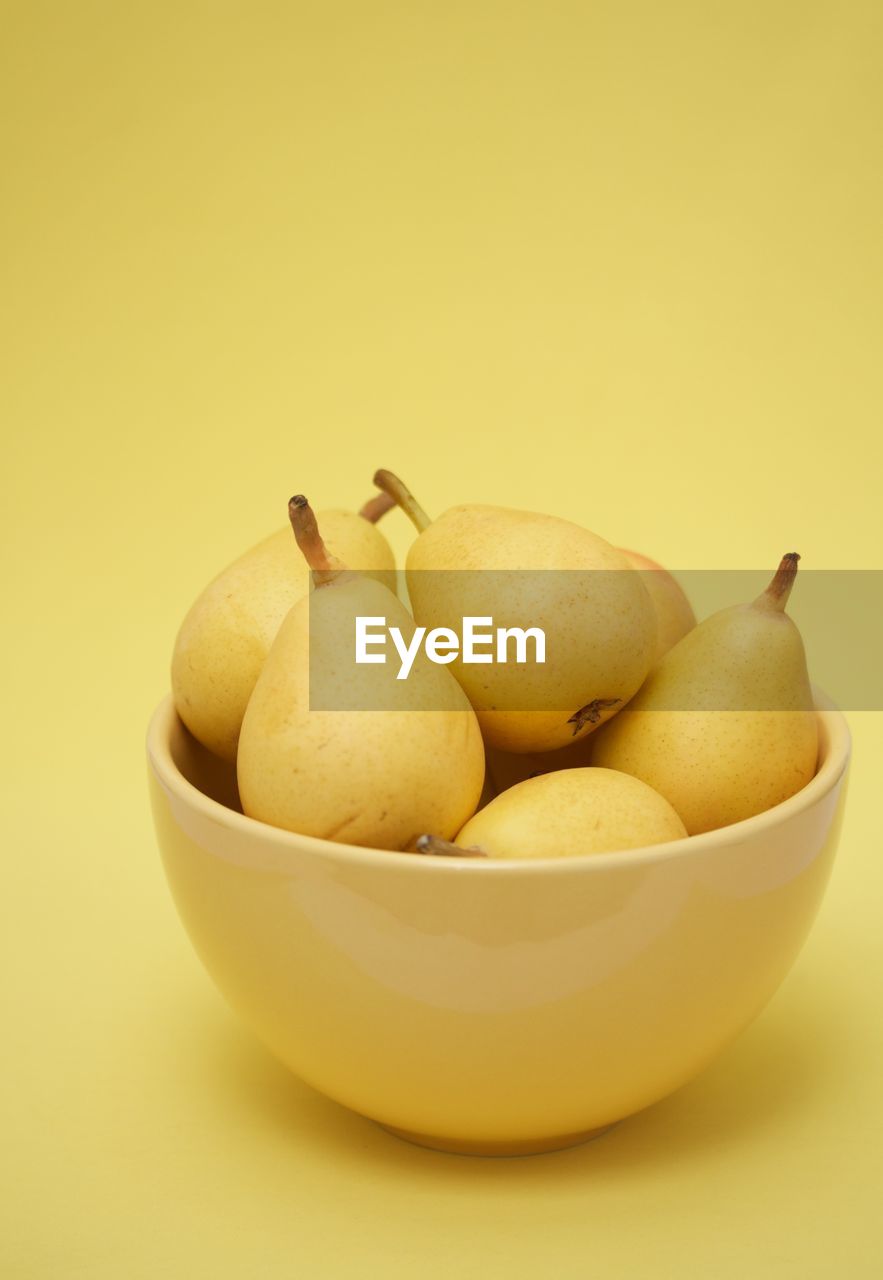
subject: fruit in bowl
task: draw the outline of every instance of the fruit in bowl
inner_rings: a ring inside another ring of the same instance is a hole
[[[416,621],[428,627],[450,627],[454,619],[490,613],[505,624],[529,611],[531,625],[542,629],[552,661],[525,666],[453,663],[452,669],[475,707],[487,744],[513,752],[547,751],[568,746],[578,735],[590,733],[636,693],[649,671],[657,640],[655,610],[639,573],[633,572],[625,555],[596,534],[557,517],[490,506],[457,506],[432,522],[398,478],[383,469],[374,478],[404,508],[419,532],[407,556],[407,582]]]
[[[210,582],[194,601],[179,629],[172,656],[171,681],[178,713],[196,738],[221,758],[235,762],[240,727],[248,702],[278,629],[292,605],[310,589],[310,572],[302,558],[292,554],[291,530],[286,526],[244,553]],[[395,562],[391,548],[375,524],[393,502],[382,495],[366,503],[359,514],[337,509],[324,512],[321,517],[330,548],[348,563],[395,590]]]
[[[752,603],[722,610],[701,623],[664,655],[644,685],[622,714],[602,730],[593,744],[592,763],[634,774],[667,796],[693,835],[760,813],[803,788],[815,772],[818,750],[818,731],[802,639],[784,609],[797,576],[797,555],[786,554],[768,588]]]
[[[550,772],[518,783],[495,798],[463,826],[457,837],[457,845],[495,857],[528,858],[578,856],[591,853],[639,848],[684,838],[688,833],[674,808],[661,795],[635,777],[609,769],[588,767]]]
[[[394,619],[405,647],[421,629],[377,579],[347,572],[327,548],[307,502],[291,505],[291,552],[310,567],[312,595],[293,599],[254,681],[239,739],[239,789],[233,763],[195,738],[168,697],[153,716],[148,741],[150,785],[158,839],[172,892],[195,947],[222,992],[274,1053],[314,1087],[404,1136],[442,1149],[505,1154],[553,1149],[591,1136],[690,1080],[757,1014],[785,976],[812,924],[831,868],[845,796],[850,737],[844,718],[817,692],[814,707],[800,639],[783,609],[796,572],[796,557],[786,557],[764,599],[690,628],[611,715],[577,736],[590,756],[571,768],[554,768],[573,748],[519,754],[539,762],[538,776],[482,790],[483,753],[477,715],[455,665],[414,657],[415,685],[378,665],[369,670],[373,703],[360,708],[312,706],[309,673],[318,662],[338,691],[347,677],[353,619],[364,609]],[[680,767],[646,776],[669,751]],[[738,808],[765,768],[751,812]],[[702,713],[704,737],[678,730]],[[738,670],[739,702],[724,677]],[[706,797],[701,821],[689,802]],[[786,728],[769,737],[770,716]]]
[[[239,791],[246,815],[305,834],[394,849],[404,847],[417,830],[430,826],[446,835],[455,833],[477,807],[484,779],[484,752],[477,718],[461,688],[448,669],[423,658],[414,661],[407,680],[399,681],[390,665],[369,667],[376,709],[315,709],[311,704],[311,672],[322,663],[322,676],[344,701],[355,701],[360,690],[347,691],[347,681],[356,671],[351,650],[356,617],[383,616],[396,622],[407,639],[415,624],[389,588],[368,575],[354,574],[329,554],[307,500],[300,494],[290,501],[290,518],[299,547],[313,572],[316,590],[293,605],[275,639],[249,701],[242,724],[237,759]]]

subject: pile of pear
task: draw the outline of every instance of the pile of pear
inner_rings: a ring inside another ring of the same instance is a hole
[[[611,852],[666,843],[735,823],[777,805],[804,787],[817,770],[818,726],[801,635],[785,608],[796,577],[798,555],[785,554],[766,591],[755,600],[721,610],[699,623],[678,581],[655,562],[558,517],[479,504],[452,507],[433,522],[394,474],[381,470],[373,477],[380,492],[358,512],[314,512],[302,494],[289,500],[289,524],[241,556],[206,587],[183,620],[172,656],[172,691],[179,717],[202,746],[235,768],[242,811],[252,818],[302,835],[382,850],[448,857],[538,859]],[[545,631],[547,662],[534,665],[433,663],[420,647],[407,680],[398,680],[395,662],[370,667],[374,702],[358,707],[353,641],[356,617],[382,617],[410,643],[418,625],[429,629],[492,613],[496,626],[539,626]],[[377,521],[397,504],[418,530],[405,564],[410,612],[396,595],[396,561]],[[311,706],[311,681],[317,672],[336,695],[335,709]],[[510,570],[561,571],[520,575]]]

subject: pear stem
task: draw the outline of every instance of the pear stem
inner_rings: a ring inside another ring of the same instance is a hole
[[[797,574],[800,557],[798,553],[786,553],[782,558],[774,577],[765,591],[754,604],[770,609],[783,612],[788,601]]]
[[[344,569],[344,565],[329,552],[319,531],[315,516],[307,498],[303,495],[295,495],[289,500],[288,509],[289,519],[299,548],[312,572],[314,583],[317,587],[332,582]]]
[[[465,848],[430,834],[425,834],[416,838],[409,847],[409,851],[422,855],[443,856],[462,858],[487,858],[486,852],[478,847]]]
[[[365,502],[358,513],[361,517],[372,524],[376,522],[397,504],[395,499],[386,492],[380,492]]]
[[[380,469],[374,474],[373,481],[376,486],[391,497],[396,504],[406,513],[420,533],[430,526],[431,521],[427,514],[417,502],[410,491],[394,473],[384,469]]]

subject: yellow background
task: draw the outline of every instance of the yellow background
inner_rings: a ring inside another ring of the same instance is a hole
[[[288,493],[303,489],[321,506],[360,503],[377,464],[400,470],[432,513],[455,501],[483,500],[551,510],[681,568],[769,566],[794,546],[810,567],[880,567],[882,7],[870,3],[424,2],[2,3],[3,499],[4,1064],[0,1270],[13,1278],[445,1276],[862,1277],[878,1274],[881,1101],[881,715],[853,715],[857,755],[839,864],[816,929],[794,972],[761,1019],[695,1084],[583,1149],[510,1162],[447,1157],[407,1146],[291,1079],[233,1020],[193,957],[162,878],[146,805],[142,743],[148,713],[167,687],[167,662],[178,621],[205,578],[282,521]],[[387,525],[400,553],[411,535],[396,512]]]

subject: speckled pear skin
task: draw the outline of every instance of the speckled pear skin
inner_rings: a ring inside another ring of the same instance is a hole
[[[626,774],[603,768],[577,768],[558,771],[527,779],[503,792],[464,825],[455,842],[462,847],[478,846],[490,857],[525,858],[569,857],[645,847],[687,837],[685,826],[669,802],[643,782]]]
[[[385,586],[368,577],[344,573],[293,605],[275,639],[246,710],[240,736],[237,770],[241,802],[246,815],[300,834],[380,849],[401,850],[425,830],[450,838],[477,808],[484,780],[484,751],[478,722],[462,690],[445,666],[434,664],[420,650],[407,680],[397,681],[398,662],[361,666],[353,662],[355,616],[383,616],[410,641],[416,626],[402,604]],[[332,692],[336,709],[311,709],[311,674],[314,686]],[[310,669],[310,640],[314,641],[314,668]]]
[[[243,554],[207,586],[188,611],[176,638],[171,667],[172,690],[178,714],[198,741],[224,760],[235,761],[240,727],[247,703],[279,627],[294,602],[310,591],[310,573],[296,545],[290,526],[284,527]],[[395,561],[391,548],[377,526],[353,512],[333,509],[320,514],[330,550],[354,569],[363,570],[395,592]]]
[[[474,706],[488,746],[509,752],[554,751],[589,733],[626,703],[640,686],[650,666],[656,640],[655,614],[641,575],[633,572],[622,553],[598,536],[566,520],[535,513],[492,506],[470,505],[453,507],[424,529],[413,543],[407,558],[408,589],[416,620],[427,628],[451,626],[458,630],[462,615],[492,616],[494,627],[539,626],[546,634],[546,664],[466,665],[459,659],[450,666]]]
[[[770,607],[761,600],[724,609],[699,624],[664,656],[629,706],[595,737],[592,753],[593,764],[629,773],[649,784],[672,803],[691,835],[719,828],[763,812],[801,790],[815,774],[818,752],[818,729],[802,640],[796,625],[782,610]]]

